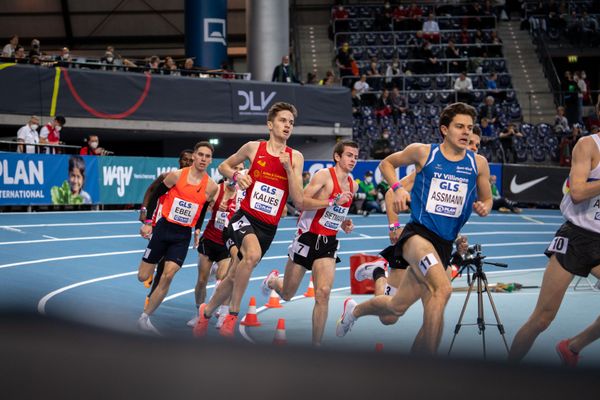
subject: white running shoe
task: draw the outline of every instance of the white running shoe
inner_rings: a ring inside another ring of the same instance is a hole
[[[138,319],[137,324],[138,328],[142,331],[156,335],[161,335],[159,331],[154,327],[150,320],[148,315],[143,315]]]
[[[208,280],[209,283],[216,281],[216,274],[218,269],[218,265],[217,263],[213,263],[210,270]]]
[[[386,271],[385,261],[382,260],[371,263],[364,263],[359,266],[355,271],[354,276],[357,281],[363,281],[369,279],[373,279],[373,271],[377,268],[382,268]]]
[[[187,321],[186,325],[189,327],[194,327],[196,324],[199,318],[198,314],[197,316],[196,314],[193,318],[188,321]]]
[[[345,336],[351,329],[356,320],[352,313],[357,304],[352,298],[347,298],[344,302],[343,311],[341,316],[338,320],[336,324],[336,336],[341,337]]]
[[[261,290],[264,297],[268,297],[270,294],[272,289],[268,286],[269,281],[273,278],[278,278],[279,274],[278,270],[272,270],[266,277],[263,281],[261,285]]]
[[[221,305],[219,308],[219,317],[216,324],[216,329],[220,329],[223,324],[224,321],[229,314],[229,306]]]

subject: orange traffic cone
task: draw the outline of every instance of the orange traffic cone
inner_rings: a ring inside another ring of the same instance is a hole
[[[457,277],[459,273],[459,270],[456,265],[452,265],[451,268],[451,277],[452,279]]]
[[[304,297],[315,297],[315,293],[314,289],[313,280],[312,276],[311,276],[307,290],[304,294]]]
[[[268,301],[269,302],[264,305],[268,308],[280,308],[284,307],[280,304],[279,298],[280,299],[279,295],[277,294],[275,290],[272,290]]]
[[[273,341],[274,346],[275,345],[283,345],[287,344],[287,342],[285,330],[285,320],[281,317],[278,321],[275,334]]]
[[[378,352],[382,352],[383,350],[383,343],[376,343],[375,347],[375,351]]]
[[[248,326],[261,326],[261,324],[258,319],[257,315],[256,306],[256,301],[254,296],[253,295],[250,299],[248,310],[244,318],[241,323],[241,325]]]

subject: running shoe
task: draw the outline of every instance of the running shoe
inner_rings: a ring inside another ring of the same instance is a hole
[[[235,328],[238,318],[238,316],[230,314],[227,314],[219,331],[219,334],[224,337],[229,338],[234,338],[235,334]]]
[[[261,290],[264,297],[268,297],[269,296],[272,289],[268,285],[270,280],[273,278],[278,278],[279,274],[278,270],[272,270],[266,277],[263,281],[261,285]]]
[[[377,261],[372,263],[365,263],[360,265],[355,271],[354,276],[357,281],[363,281],[369,279],[373,279],[373,273],[377,268],[381,268],[385,271],[386,270],[384,261]]]
[[[202,303],[199,308],[198,319],[193,329],[193,335],[198,338],[204,337],[207,332],[210,319],[204,316],[204,311],[206,307],[206,303]]]
[[[351,329],[356,319],[352,314],[353,311],[357,304],[352,298],[347,298],[344,303],[342,315],[338,320],[336,326],[336,336],[341,337],[345,336]]]
[[[194,328],[200,316],[196,315],[188,321],[186,322],[186,326]]]
[[[145,315],[141,315],[137,322],[137,325],[140,330],[144,332],[149,333],[156,335],[161,335],[159,331],[154,327],[149,318],[149,316]]]
[[[566,339],[559,342],[556,346],[556,350],[564,366],[572,367],[576,367],[579,360],[579,355],[570,350],[569,346],[569,341],[570,340]]]
[[[216,329],[220,329],[225,319],[229,314],[229,307],[222,304],[219,308],[219,316],[216,325],[215,324]]]

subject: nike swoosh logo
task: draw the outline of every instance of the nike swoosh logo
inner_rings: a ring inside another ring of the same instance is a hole
[[[549,176],[542,177],[534,180],[519,184],[516,181],[516,176],[517,178],[516,174],[512,179],[510,185],[510,191],[515,194],[521,193],[522,192],[526,190],[547,179],[548,177]]]
[[[244,230],[240,230],[241,235],[242,234],[245,234],[247,232]]]

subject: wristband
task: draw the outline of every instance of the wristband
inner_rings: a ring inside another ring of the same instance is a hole
[[[140,211],[147,211],[147,208],[142,206],[140,209]]]
[[[144,222],[145,225],[152,225],[152,219],[146,219]]]
[[[397,189],[398,191],[398,189],[403,187],[400,181],[398,181],[391,186],[391,187],[394,192],[396,192]]]
[[[229,186],[235,186],[237,183],[239,172],[240,171],[235,171],[232,176],[231,179],[230,183],[229,181]]]
[[[397,223],[389,224],[389,231],[392,232],[393,232],[401,228],[401,226],[399,222],[395,222]]]

